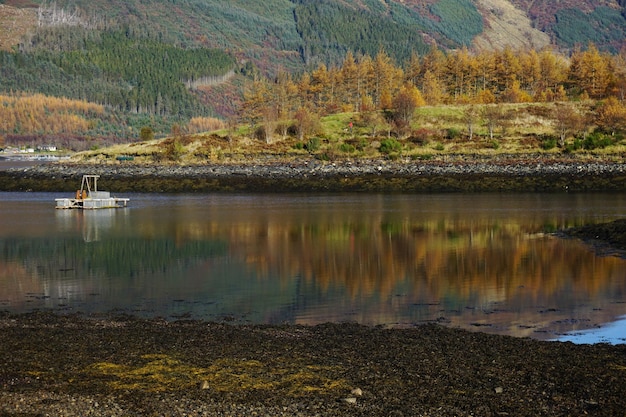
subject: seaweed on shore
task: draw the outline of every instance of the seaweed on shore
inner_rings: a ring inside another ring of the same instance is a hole
[[[607,246],[615,250],[626,251],[626,218],[606,223],[587,225],[568,229],[563,231],[565,235],[593,243],[595,247],[603,246]]]
[[[5,359],[0,365],[0,415],[133,415],[237,415],[360,416],[427,415],[433,416],[506,415],[526,416],[621,415],[626,407],[626,345],[575,345],[571,343],[548,342],[479,333],[427,324],[408,329],[389,329],[352,324],[292,325],[233,325],[219,322],[146,320],[113,316],[91,317],[37,313],[16,316],[0,312],[0,355]]]

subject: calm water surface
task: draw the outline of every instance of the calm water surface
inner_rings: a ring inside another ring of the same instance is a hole
[[[487,332],[589,343],[601,341],[626,344],[626,260],[614,255],[599,256],[580,241],[557,238],[548,232],[577,225],[615,220],[626,215],[626,194],[568,194],[276,195],[198,194],[190,195],[127,194],[131,200],[127,209],[90,211],[55,210],[53,199],[64,195],[48,193],[0,193],[0,310],[23,312],[35,310],[93,313],[116,311],[148,317],[185,318],[260,323],[313,323],[351,321],[372,325],[407,326],[429,322]]]

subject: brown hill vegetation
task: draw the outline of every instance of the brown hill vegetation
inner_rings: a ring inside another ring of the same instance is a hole
[[[22,38],[30,32],[36,27],[37,19],[37,14],[36,9],[30,8],[14,7],[8,4],[0,4],[0,50],[10,51],[12,47],[18,44]]]
[[[599,7],[604,6],[619,10],[620,6],[616,0],[562,0],[558,1],[548,0],[510,0],[511,3],[527,13],[528,17],[533,21],[535,27],[540,30],[544,30],[548,29],[550,25],[554,23],[556,14],[559,10],[568,9],[576,9],[588,14]]]

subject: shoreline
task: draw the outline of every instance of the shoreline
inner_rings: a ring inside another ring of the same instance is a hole
[[[234,415],[304,416],[514,415],[518,416],[621,415],[626,407],[626,345],[577,345],[565,342],[549,342],[472,332],[427,323],[410,329],[388,329],[345,323],[310,326],[290,325],[234,325],[216,322],[143,320],[127,316],[62,316],[46,313],[15,315],[0,312],[0,353],[7,359],[0,364],[0,416],[64,415],[69,416],[96,415],[100,416],[189,415],[215,416]]]
[[[0,416],[64,415],[68,417],[92,415],[103,416],[189,415],[208,416],[247,415],[319,417],[334,416],[427,416],[514,415],[519,416],[622,415],[626,407],[626,345],[585,345],[473,332],[431,323],[395,329],[346,323],[329,323],[312,326],[290,325],[255,325],[189,320],[142,319],[131,316],[60,314],[41,312],[15,314],[0,311],[0,354],[5,360],[0,363]],[[211,175],[236,176],[245,181],[258,175],[255,165],[182,167],[140,167],[129,165],[48,165],[19,170],[21,180],[33,181],[43,175],[53,175],[50,185],[73,188],[84,172],[100,174],[108,189],[114,184],[138,187],[172,185]],[[533,170],[529,164],[500,168],[490,166],[435,164],[424,167],[402,167],[414,181],[416,169],[423,169],[441,185],[452,174],[462,184],[471,171],[477,178],[507,173],[509,181],[524,179],[548,181],[550,170],[558,171],[557,178],[602,177],[606,181],[624,176],[624,164],[593,165],[581,168],[574,163]],[[599,237],[612,248],[624,248],[625,220],[566,231],[567,236],[597,242]],[[398,166],[391,163],[380,171],[375,163],[360,165],[357,178],[382,178],[393,184]],[[258,168],[276,181],[287,181],[292,167],[303,176],[311,166],[278,166]],[[352,165],[321,166],[315,179],[334,178]]]
[[[280,162],[269,160],[265,162],[213,163],[198,165],[142,165],[124,162],[107,164],[49,163],[29,167],[0,171],[0,191],[72,191],[84,173],[100,175],[107,188],[116,192],[426,192],[547,191],[626,191],[626,164],[622,162],[570,158],[522,157],[502,157],[490,158],[457,156],[435,160],[420,161],[406,160],[345,160],[330,162],[308,159]]]

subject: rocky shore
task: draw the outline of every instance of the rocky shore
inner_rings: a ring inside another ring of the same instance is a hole
[[[378,416],[566,416],[581,415],[622,416],[626,407],[626,345],[578,345],[467,332],[432,324],[406,329],[388,329],[350,324],[255,326],[187,321],[140,320],[132,317],[103,317],[63,316],[41,313],[14,316],[4,313],[0,318],[0,416]]]
[[[450,156],[432,160],[343,160],[331,162],[308,159],[280,162],[272,160],[236,163],[209,163],[201,165],[139,165],[128,162],[104,164],[51,163],[25,168],[0,171],[0,190],[9,191],[72,191],[84,173],[99,174],[107,184],[107,188],[119,192],[200,192],[223,191],[287,192],[341,191],[390,192],[467,191],[565,191],[626,190],[626,164],[622,161],[608,161],[600,159],[555,158],[527,155],[523,157],[513,156],[483,157]]]
[[[594,247],[596,251],[602,255],[613,255],[626,258],[626,219],[619,219],[612,222],[588,225],[564,230],[559,234],[563,236],[580,239]]]

